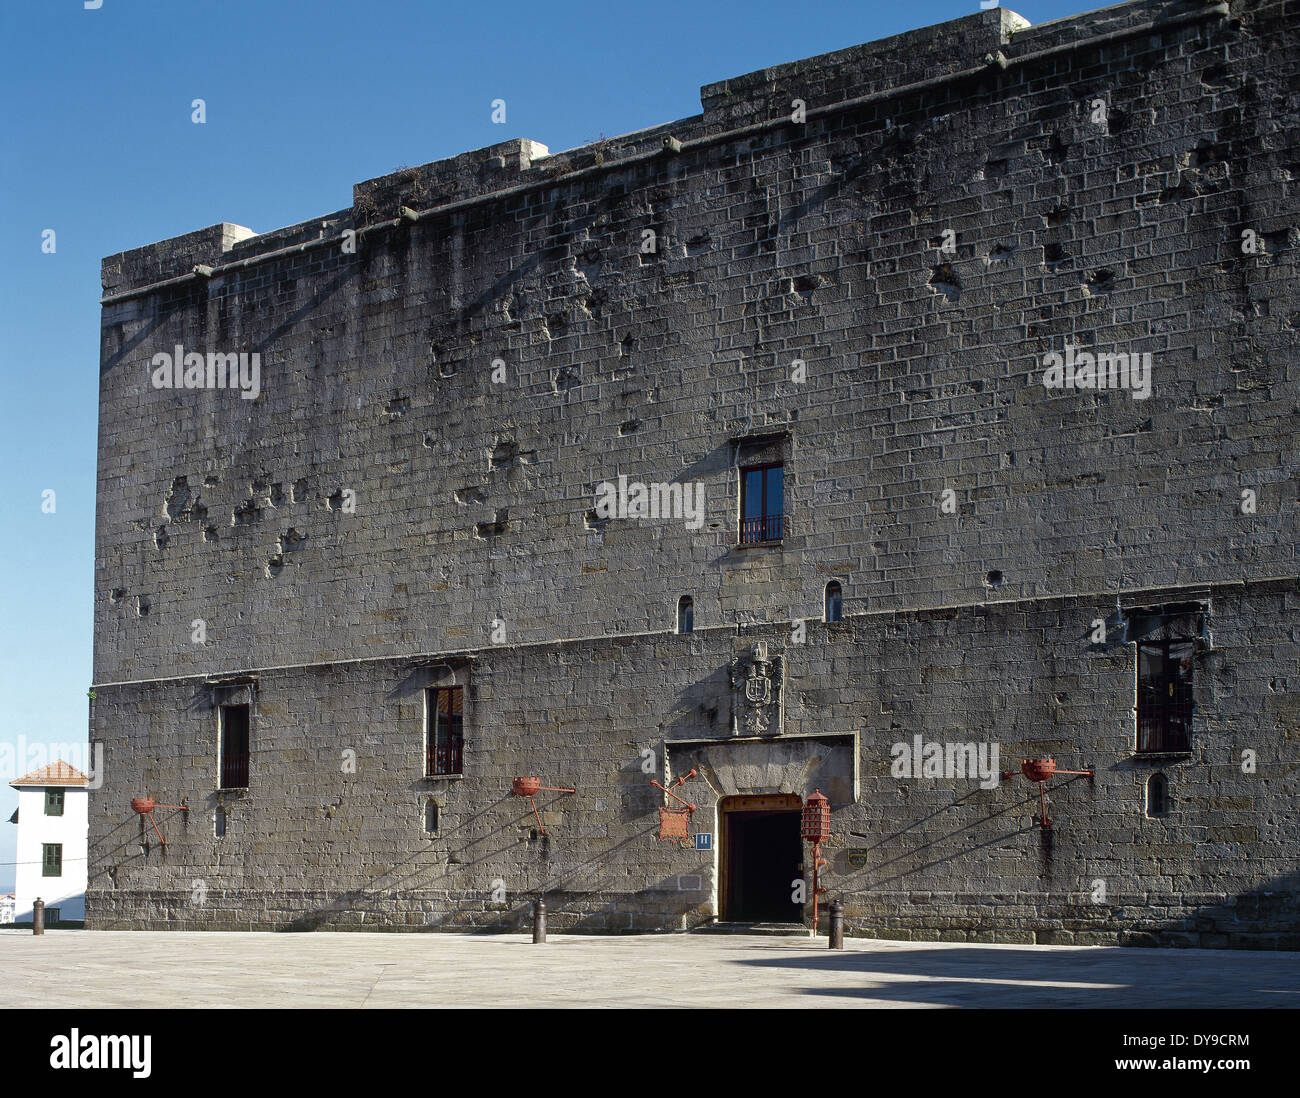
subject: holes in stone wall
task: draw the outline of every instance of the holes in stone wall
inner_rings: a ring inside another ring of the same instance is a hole
[[[1054,243],[1044,244],[1044,265],[1054,271],[1067,262],[1069,258],[1066,254],[1062,245]]]
[[[951,264],[943,263],[933,268],[929,284],[932,290],[943,295],[949,302],[956,303],[960,300],[961,287]]]
[[[580,367],[573,365],[566,365],[557,370],[553,383],[554,391],[558,393],[567,392],[581,384],[581,372]]]
[[[513,439],[502,439],[498,438],[491,452],[489,459],[491,467],[495,468],[506,467],[514,464],[518,461],[519,447]]]
[[[482,538],[496,537],[505,533],[509,524],[508,507],[496,511],[493,521],[475,523],[475,533],[477,537]]]
[[[1113,288],[1115,277],[1114,271],[1108,268],[1101,268],[1088,272],[1084,285],[1084,291],[1088,294],[1102,294],[1109,293]]]
[[[454,495],[456,502],[463,505],[484,503],[487,499],[487,493],[484,488],[477,486],[470,486],[455,490]]]
[[[186,512],[191,495],[186,476],[175,477],[164,497],[164,509],[168,518],[174,521]]]

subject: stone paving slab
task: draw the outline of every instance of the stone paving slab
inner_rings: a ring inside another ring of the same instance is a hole
[[[825,939],[684,935],[610,936],[555,935],[542,947],[522,935],[350,933],[285,934],[263,933],[91,932],[67,930],[36,937],[25,931],[0,931],[0,1007],[289,1007],[293,1008],[508,1007],[865,1007],[917,1006],[1191,1008],[1300,1007],[1300,953],[924,943],[849,939],[842,954],[827,950]]]

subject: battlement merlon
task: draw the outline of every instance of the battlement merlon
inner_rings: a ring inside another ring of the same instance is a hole
[[[996,8],[875,41],[757,71],[704,86],[699,94],[709,132],[724,132],[774,117],[791,116],[793,99],[801,99],[810,110],[869,95],[883,93],[928,80],[946,77],[981,65],[986,55],[994,54],[1009,42],[1012,34],[1031,26],[1025,18],[1007,9]]]
[[[548,185],[578,171],[594,170],[661,153],[665,143],[703,142],[751,126],[777,125],[790,118],[794,99],[803,100],[809,115],[869,96],[886,96],[995,65],[1012,65],[1044,54],[1081,48],[1167,25],[1171,27],[1231,12],[1225,0],[1131,0],[1123,4],[1034,26],[1011,9],[996,8],[845,49],[760,70],[701,87],[702,114],[550,155],[544,144],[517,138],[412,168],[405,168],[354,185],[352,207],[262,235],[228,222],[106,257],[101,267],[105,302],[123,295],[133,296],[174,279],[192,278],[196,268],[213,268],[319,242],[396,217],[402,208],[425,210],[487,197],[520,185]]]

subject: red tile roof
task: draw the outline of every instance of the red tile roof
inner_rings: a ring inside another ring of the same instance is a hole
[[[88,786],[89,778],[79,770],[63,760],[56,760],[55,762],[40,768],[10,782],[12,787],[27,786]]]

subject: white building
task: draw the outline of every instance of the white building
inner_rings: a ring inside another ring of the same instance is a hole
[[[84,920],[88,839],[88,776],[61,759],[10,782],[18,794],[14,921],[31,923],[34,902],[38,897],[45,901],[47,926],[61,921]]]

